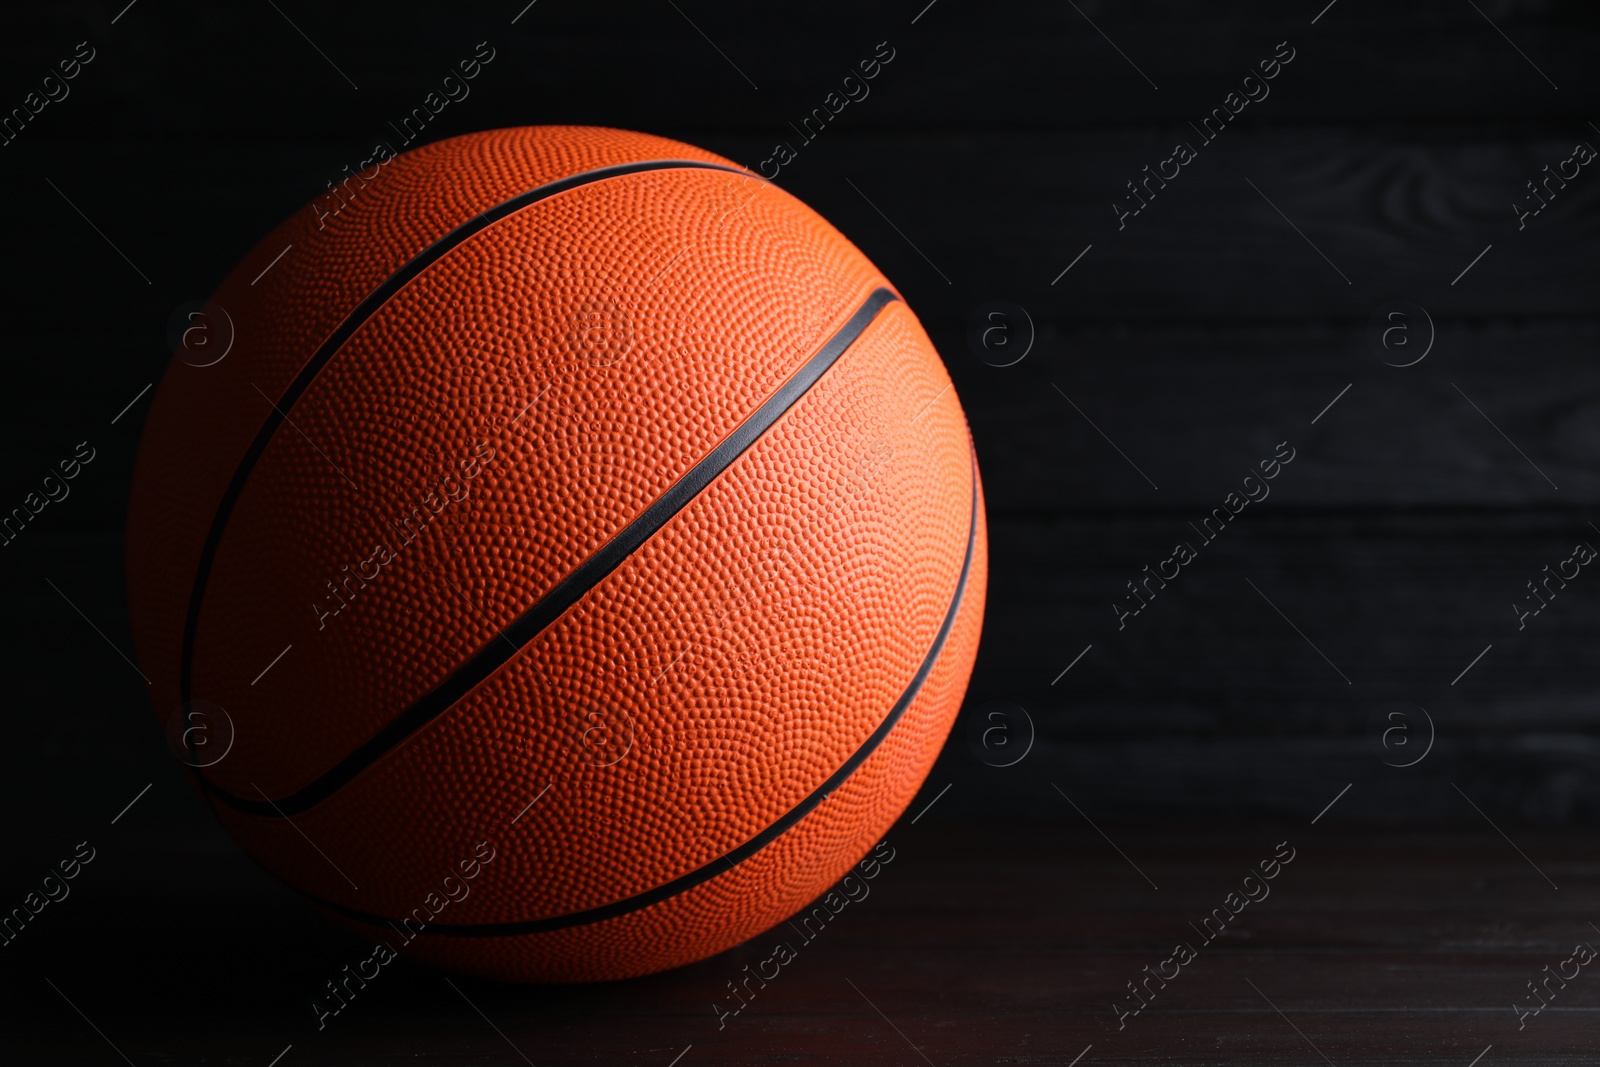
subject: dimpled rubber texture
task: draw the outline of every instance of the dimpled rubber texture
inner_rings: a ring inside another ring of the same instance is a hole
[[[226,708],[237,735],[227,759],[197,772],[227,830],[264,866],[358,932],[449,968],[516,980],[590,981],[647,973],[709,956],[782,921],[822,893],[876,843],[917,792],[957,713],[981,630],[986,555],[981,492],[963,414],[934,349],[904,303],[892,300],[777,420],[556,619],[513,643],[504,633],[753,416],[887,282],[851,244],[800,202],[754,176],[678,166],[603,177],[538,200],[461,240],[377,306],[299,392],[241,482],[207,570],[194,641],[191,694]],[[235,322],[234,350],[211,368],[174,363],[158,393],[139,457],[130,522],[130,589],[139,652],[163,719],[178,706],[183,629],[207,533],[253,439],[310,356],[374,288],[451,229],[536,186],[600,167],[658,159],[733,165],[686,145],[614,130],[536,127],[455,138],[397,157],[331,217],[308,207],[261,244],[212,298]],[[306,792],[485,649],[500,642],[506,662],[312,801]],[[595,922],[562,918],[637,897],[699,870],[693,886]],[[733,864],[725,859],[788,815],[792,825]],[[862,749],[866,758],[823,800],[812,795]],[[406,943],[386,924],[426,916],[429,927]],[[874,748],[868,740],[910,690],[902,716]],[[463,882],[462,860],[494,854]],[[561,928],[519,933],[536,919]]]

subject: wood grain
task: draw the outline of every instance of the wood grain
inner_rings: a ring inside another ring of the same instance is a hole
[[[1588,57],[1600,46],[1600,21],[1582,0],[1482,2],[1483,16],[1466,4],[1390,5],[1342,0],[1320,16],[1327,1],[1288,5],[1255,0],[1220,7],[1136,1],[990,6],[920,0],[867,7],[842,0],[765,4],[759,13],[730,0],[624,5],[601,16],[579,6],[537,4],[512,23],[527,2],[449,10],[360,1],[328,13],[311,8],[224,7],[189,0],[149,8],[109,26],[121,3],[58,5],[17,11],[12,29],[18,83],[46,68],[83,36],[104,43],[106,70],[78,87],[88,104],[56,117],[72,129],[110,135],[130,126],[168,132],[215,130],[254,139],[317,133],[348,137],[405,113],[480,39],[507,56],[459,107],[447,106],[439,121],[449,132],[524,122],[533,106],[543,121],[618,124],[620,116],[651,131],[777,132],[813,107],[879,40],[890,40],[898,55],[860,106],[847,105],[838,122],[856,130],[1086,128],[1180,121],[1208,109],[1285,39],[1298,53],[1262,107],[1246,110],[1250,121],[1305,124],[1358,119],[1369,123],[1456,122],[1464,115],[1515,123],[1584,116],[1598,80]]]
[[[804,1063],[1069,1064],[1091,1044],[1081,1064],[1181,1063],[1246,1065],[1320,1062],[1318,1050],[1336,1064],[1465,1064],[1492,1044],[1497,1062],[1587,1063],[1600,1030],[1587,970],[1521,1030],[1511,1004],[1530,1000],[1524,984],[1596,937],[1586,903],[1600,876],[1590,851],[1570,838],[1523,831],[1517,843],[1562,887],[1556,892],[1492,830],[1441,832],[1352,831],[1307,819],[1229,827],[1198,822],[1164,831],[1105,824],[1114,841],[1160,888],[1155,890],[1090,826],[1005,820],[963,825],[955,791],[926,820],[891,832],[896,854],[864,900],[842,913],[720,1030],[712,1004],[781,938],[798,939],[784,928],[704,963],[636,982],[536,990],[457,978],[455,991],[437,973],[399,961],[318,1033],[306,1001],[361,950],[242,862],[203,824],[157,830],[129,823],[82,878],[82,890],[10,948],[20,962],[0,979],[15,1014],[9,1044],[23,1060],[108,1057],[104,1042],[43,982],[47,976],[136,1063],[159,1062],[181,1047],[191,1060],[265,1063],[290,1043],[296,1064],[379,1063],[439,1058],[462,1064],[523,1063],[512,1046],[537,1064],[667,1063],[692,1044],[682,1063]],[[1193,928],[1284,841],[1295,857],[1210,945]],[[1194,944],[1198,957],[1120,1030],[1112,1004],[1181,940]],[[238,903],[250,906],[251,937],[236,937]],[[168,952],[173,929],[185,930],[185,952]]]

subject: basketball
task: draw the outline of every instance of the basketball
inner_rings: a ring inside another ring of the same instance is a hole
[[[894,847],[884,838],[924,782],[958,712],[978,647],[985,593],[987,536],[978,467],[960,402],[933,344],[892,284],[830,223],[756,172],[686,144],[610,128],[532,127],[471,134],[396,153],[384,146],[327,178],[325,191],[252,250],[204,306],[185,311],[139,447],[128,527],[129,592],[137,651],[159,717],[198,791],[235,842],[308,904],[372,943],[375,966],[399,955],[456,971],[515,981],[579,983],[641,975],[704,959],[817,906],[836,882]]]

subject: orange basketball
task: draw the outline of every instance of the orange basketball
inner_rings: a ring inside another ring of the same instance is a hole
[[[755,174],[703,150],[652,136],[599,128],[533,127],[462,136],[366,163],[265,238],[194,318],[156,396],[139,454],[129,524],[130,592],[138,651],[160,713],[216,816],[252,857],[316,907],[373,942],[378,963],[398,953],[457,970],[521,981],[588,981],[644,974],[710,956],[779,923],[824,893],[879,841],[920,787],[956,716],[980,637],[986,566],[983,498],[965,419],[937,353],[906,304],[860,251],[808,207]]]

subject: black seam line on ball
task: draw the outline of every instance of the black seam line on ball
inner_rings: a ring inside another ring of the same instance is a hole
[[[187,703],[192,697],[192,669],[199,618],[209,574],[229,517],[253,469],[290,408],[343,345],[379,308],[424,270],[471,237],[518,210],[563,192],[613,177],[664,169],[706,169],[746,175],[747,171],[717,164],[687,160],[653,160],[597,168],[541,185],[482,211],[432,243],[402,266],[363,299],[320,346],[279,397],[240,462],[217,507],[206,539],[202,546],[185,621],[180,656],[180,700]]]
[[[294,793],[271,802],[237,795],[206,781],[207,790],[230,807],[254,816],[288,816],[302,812],[327,798],[362,771],[440,715],[517,654],[544,629],[619,566],[736,459],[814,385],[887,305],[899,298],[885,287],[874,290],[843,326],[768,399],[639,516],[440,683],[322,775]]]
[[[422,932],[441,936],[464,937],[518,936],[558,930],[607,920],[659,903],[728,871],[778,838],[837,790],[886,738],[914,700],[943,650],[964,598],[974,554],[977,531],[977,477],[975,456],[973,460],[971,521],[964,561],[951,603],[929,651],[911,681],[882,723],[833,775],[797,805],[757,835],[720,858],[674,880],[637,895],[589,910],[549,918],[503,923],[450,925],[429,923]],[[296,890],[304,897],[327,910],[372,925],[392,925],[398,920],[387,920]]]

